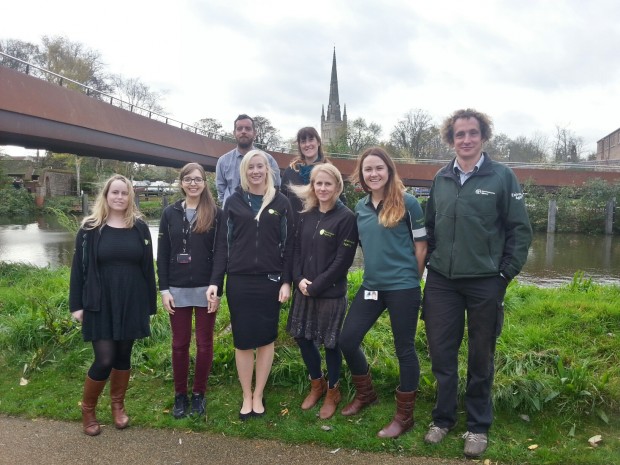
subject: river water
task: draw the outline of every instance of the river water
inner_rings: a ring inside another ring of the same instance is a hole
[[[611,283],[620,285],[620,238],[613,236],[590,236],[575,234],[536,234],[531,247],[527,263],[518,278],[520,282],[536,284],[540,286],[551,287],[569,282],[577,271],[583,271],[586,277],[592,278],[596,283]],[[53,217],[41,217],[35,223],[31,220],[0,220],[0,261],[27,263],[42,267],[48,266],[54,268],[71,263],[74,244],[74,235],[63,230]],[[154,251],[156,255],[158,220],[153,220],[148,223],[154,240]],[[360,252],[355,264],[362,267],[363,261]]]

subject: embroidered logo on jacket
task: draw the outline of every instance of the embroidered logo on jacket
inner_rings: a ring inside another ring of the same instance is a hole
[[[482,190],[483,189],[476,189],[475,193],[479,195],[495,195],[495,192]]]
[[[517,192],[513,192],[511,195],[514,199],[519,200],[521,200],[525,194]]]
[[[325,229],[321,229],[319,233],[320,235],[328,237],[334,237],[335,235],[335,234]]]

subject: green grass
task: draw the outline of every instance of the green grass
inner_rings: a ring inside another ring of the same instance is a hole
[[[559,289],[545,289],[513,283],[507,291],[505,328],[498,342],[494,396],[496,419],[490,435],[491,446],[485,457],[493,462],[543,464],[554,463],[595,464],[620,463],[620,304],[620,287],[597,285],[578,274],[571,284]],[[421,365],[421,380],[415,415],[418,422],[413,431],[396,440],[380,440],[374,434],[391,419],[394,408],[393,391],[398,383],[398,370],[387,315],[382,316],[365,340],[365,348],[381,403],[350,419],[338,415],[324,423],[317,419],[317,408],[305,413],[298,408],[307,390],[307,375],[296,345],[283,331],[289,306],[284,306],[275,360],[266,396],[268,413],[264,419],[240,423],[237,418],[241,396],[236,374],[227,307],[225,299],[216,324],[215,358],[209,384],[207,421],[174,420],[169,413],[174,399],[170,355],[170,336],[167,314],[161,310],[152,320],[152,336],[136,343],[132,360],[134,371],[126,404],[134,424],[157,428],[184,428],[244,437],[270,438],[292,443],[314,443],[329,447],[388,452],[401,455],[452,458],[461,457],[465,417],[461,411],[457,428],[440,446],[427,446],[422,441],[434,401],[435,380],[431,372],[423,322],[419,323],[416,343]],[[80,419],[79,407],[83,379],[92,359],[91,345],[83,343],[78,326],[70,318],[67,306],[68,270],[37,269],[22,265],[0,264],[0,409],[2,413],[76,421]],[[342,388],[344,397],[352,395],[348,370],[344,366]],[[350,274],[350,298],[361,282],[361,272]],[[102,400],[101,421],[110,424],[107,393]],[[588,437],[601,434],[604,441],[594,449],[588,444]],[[465,379],[464,357],[460,376]],[[327,423],[329,432],[320,428]],[[29,382],[20,386],[22,378]]]

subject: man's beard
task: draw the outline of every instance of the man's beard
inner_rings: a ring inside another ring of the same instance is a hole
[[[253,140],[249,139],[247,142],[245,141],[238,140],[238,147],[242,149],[246,149],[251,147],[253,143]]]

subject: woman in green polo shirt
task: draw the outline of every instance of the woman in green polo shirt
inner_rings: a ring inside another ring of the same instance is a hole
[[[393,420],[377,433],[380,438],[396,438],[413,427],[413,413],[420,372],[414,341],[421,298],[420,279],[423,273],[427,246],[423,212],[416,198],[406,193],[404,186],[389,155],[382,148],[374,147],[366,150],[359,158],[352,180],[359,182],[368,195],[359,201],[355,209],[360,242],[364,256],[364,278],[345,320],[339,341],[339,345],[351,371],[356,390],[355,399],[342,410],[344,416],[354,415],[367,406],[378,401],[372,383],[369,366],[361,347],[363,338],[386,308],[389,313],[400,372],[400,384],[396,391],[397,408]]]

